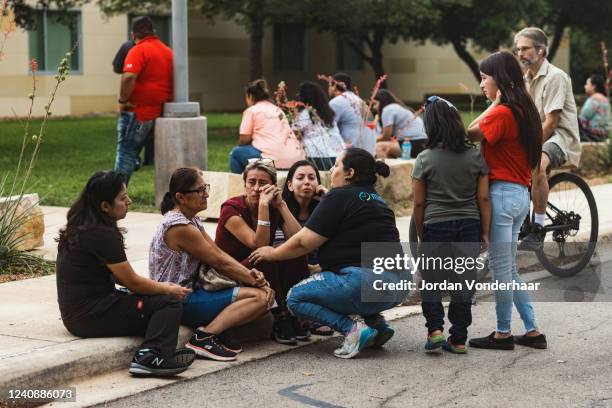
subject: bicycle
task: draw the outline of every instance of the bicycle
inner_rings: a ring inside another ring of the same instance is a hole
[[[544,244],[535,251],[538,260],[547,271],[556,276],[563,277],[570,277],[581,271],[589,262],[594,254],[598,237],[598,214],[596,202],[590,187],[579,175],[565,170],[571,169],[570,165],[553,170],[557,173],[548,179],[550,190],[546,213],[546,221],[544,227],[546,234]],[[411,254],[416,254],[418,246],[418,240],[414,218],[410,220],[409,235],[409,242]],[[519,242],[528,234],[533,216],[533,207],[532,205],[519,233]],[[488,255],[485,251],[481,256],[485,258],[484,267],[477,270],[477,280],[482,281],[488,273]]]

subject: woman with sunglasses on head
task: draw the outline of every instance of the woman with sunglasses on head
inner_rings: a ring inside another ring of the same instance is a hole
[[[253,251],[250,258],[257,266],[262,262],[278,262],[300,255],[306,255],[317,248],[322,271],[298,284],[292,288],[287,300],[290,311],[300,318],[318,322],[331,327],[345,336],[344,344],[333,353],[338,358],[352,358],[367,346],[382,346],[395,334],[380,313],[397,305],[408,295],[407,288],[391,292],[383,290],[372,295],[369,289],[391,284],[395,286],[404,281],[401,270],[394,271],[384,270],[377,274],[370,268],[362,268],[362,243],[376,243],[398,256],[402,252],[394,214],[374,188],[378,175],[385,177],[390,174],[390,169],[384,162],[376,161],[368,151],[357,148],[348,148],[338,157],[330,175],[332,188],[319,203],[304,227],[278,248],[262,247]],[[352,314],[364,317],[365,323],[353,319]],[[368,299],[362,298],[362,287]]]
[[[516,257],[519,230],[528,213],[530,204],[529,193],[533,170],[539,166],[542,149],[542,124],[536,106],[526,90],[522,70],[515,56],[505,50],[492,54],[480,63],[481,80],[480,88],[492,104],[468,126],[468,137],[473,141],[480,141],[482,153],[490,171],[490,197],[492,212],[490,235],[489,265],[494,279],[501,283],[512,284],[521,284],[522,280],[518,274]],[[536,348],[547,348],[546,336],[539,331],[532,302],[527,290],[496,290],[497,329],[487,337],[471,339],[469,343],[471,347],[511,350],[518,344]],[[526,335],[512,337],[511,328],[512,306],[514,302],[526,329]]]
[[[179,168],[172,174],[169,185],[169,190],[164,196],[161,206],[161,211],[164,216],[157,229],[150,246],[149,257],[149,268],[152,280],[173,282],[185,288],[193,288],[193,292],[186,297],[183,303],[182,323],[194,329],[194,333],[187,345],[199,356],[220,361],[228,361],[235,360],[242,347],[236,340],[227,335],[226,331],[231,328],[242,325],[264,315],[273,302],[274,294],[259,271],[247,268],[222,251],[207,234],[197,214],[207,208],[207,201],[210,185],[205,183],[200,170],[192,168]],[[201,263],[214,269],[219,273],[235,281],[241,285],[214,291],[206,291],[199,283],[197,274]]]
[[[215,241],[219,247],[244,265],[251,267],[249,256],[253,250],[263,246],[272,245],[277,228],[281,228],[286,237],[291,237],[300,230],[301,226],[291,213],[277,186],[277,177],[273,162],[268,159],[259,159],[248,164],[243,174],[245,193],[229,199],[222,204],[215,237]],[[276,342],[286,344],[296,344],[298,340],[308,340],[310,334],[295,317],[289,315],[286,304],[286,298],[290,288],[309,275],[306,256],[294,256],[282,262],[261,263],[257,268],[262,271],[276,293],[277,306],[271,310],[275,318],[272,336]]]
[[[381,89],[375,94],[373,102],[373,107],[379,116],[382,129],[382,134],[377,138],[376,153],[376,157],[381,158],[397,158],[401,156],[401,145],[406,141],[411,142],[411,157],[414,158],[424,149],[427,142],[427,135],[425,132],[422,119],[415,115],[414,111],[407,107],[394,95],[389,91],[385,89]]]
[[[243,114],[239,132],[239,146],[234,147],[230,154],[230,167],[232,172],[238,174],[242,173],[247,164],[249,159],[260,158],[269,158],[275,161],[277,168],[287,169],[295,162],[305,158],[303,149],[291,129],[287,118],[283,111],[270,100],[270,92],[264,79],[258,79],[248,84],[245,88],[245,97],[247,108]]]
[[[136,375],[172,376],[185,371],[194,359],[192,350],[175,351],[182,310],[181,300],[190,294],[191,290],[172,283],[162,283],[142,277],[135,272],[126,257],[124,241],[124,229],[118,227],[117,221],[125,218],[131,201],[128,195],[123,175],[109,171],[98,172],[91,176],[81,194],[68,212],[66,226],[61,229],[58,237],[57,278],[58,301],[63,323],[70,333],[80,337],[144,336],[144,340],[135,354],[130,367],[130,373]],[[116,290],[115,281],[125,286],[130,292]]]
[[[427,99],[424,112],[424,123],[428,138],[427,148],[417,156],[412,175],[414,199],[413,213],[421,246],[418,255],[426,258],[455,259],[471,259],[473,266],[479,255],[481,241],[488,242],[491,211],[489,202],[488,169],[478,149],[467,142],[465,129],[458,110],[449,102],[436,96]],[[441,289],[421,289],[422,307],[428,332],[425,350],[431,351],[443,348],[453,353],[462,354],[467,352],[466,344],[469,327],[472,321],[471,308],[473,291],[468,289],[468,284],[473,284],[476,278],[474,266],[451,270],[426,266],[420,268],[423,282],[436,284],[444,282],[462,285],[460,289],[449,290],[451,300],[448,310],[448,319],[451,324],[448,340],[443,336],[444,314]]]

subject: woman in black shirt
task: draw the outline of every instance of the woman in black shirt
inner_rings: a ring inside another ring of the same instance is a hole
[[[367,151],[357,148],[348,148],[338,157],[330,172],[332,189],[322,199],[302,229],[285,243],[277,248],[263,247],[255,250],[249,258],[256,264],[262,261],[278,261],[304,255],[318,248],[319,263],[323,271],[295,285],[288,296],[287,305],[291,312],[301,318],[316,321],[329,326],[345,335],[344,345],[333,353],[339,358],[352,358],[363,348],[373,345],[380,346],[390,339],[394,332],[379,313],[396,305],[407,295],[406,289],[391,293],[376,293],[371,301],[364,301],[362,290],[365,295],[374,288],[390,283],[400,283],[401,274],[386,270],[373,273],[372,268],[362,268],[361,242],[379,243],[383,247],[392,248],[393,253],[401,253],[394,213],[373,188],[378,175],[388,176],[390,172],[388,165],[374,159]],[[362,315],[366,323],[357,322],[348,315]]]
[[[124,248],[123,230],[117,226],[117,221],[125,217],[132,200],[128,197],[123,175],[111,172],[97,172],[91,177],[77,201],[71,207],[67,216],[67,224],[60,232],[58,240],[57,273],[58,301],[63,322],[68,331],[79,337],[107,337],[144,335],[144,341],[134,356],[129,372],[135,375],[175,375],[187,369],[196,356],[192,350],[184,349],[175,351],[182,310],[181,300],[191,291],[173,283],[157,282],[137,275],[127,260]],[[131,293],[115,290],[115,281],[124,285]]]

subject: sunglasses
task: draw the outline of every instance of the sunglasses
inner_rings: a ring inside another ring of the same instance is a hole
[[[266,166],[270,166],[275,167],[275,163],[273,159],[265,158],[249,158],[247,162],[249,166],[250,165],[262,164]]]

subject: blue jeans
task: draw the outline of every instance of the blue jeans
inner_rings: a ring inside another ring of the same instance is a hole
[[[125,177],[125,182],[127,186],[131,177],[136,168],[140,152],[147,141],[153,137],[154,126],[155,120],[137,122],[134,112],[121,112],[117,124],[117,131],[118,137],[116,153],[116,158],[114,172],[122,173]]]
[[[235,146],[230,153],[230,168],[232,173],[241,174],[244,170],[248,163],[248,160],[252,158],[261,158],[261,152],[250,144],[247,145]]]
[[[211,322],[225,308],[235,301],[240,287],[234,287],[212,292],[207,291],[201,288],[195,289],[192,293],[187,296],[183,302],[183,313],[181,323],[195,329],[201,326],[204,326]]]
[[[490,187],[490,195],[492,215],[490,234],[491,247],[489,253],[489,262],[494,279],[502,283],[523,282],[518,274],[516,261],[518,236],[520,228],[528,213],[529,207],[529,192],[527,187],[515,183],[498,181],[492,183]],[[528,292],[524,290],[513,291],[509,290],[498,290],[495,295],[496,301],[497,331],[501,333],[511,333],[512,302],[514,302],[527,332],[531,331],[536,329],[535,312]]]
[[[298,317],[326,325],[345,335],[350,332],[355,322],[348,315],[358,314],[365,318],[366,322],[373,321],[379,317],[379,313],[395,306],[400,302],[361,302],[362,278],[368,280],[381,279],[386,282],[392,282],[396,276],[399,282],[399,275],[386,272],[375,277],[372,272],[359,267],[348,266],[340,269],[337,273],[325,271],[316,274],[300,282],[291,289],[287,298],[287,305],[289,310]]]

